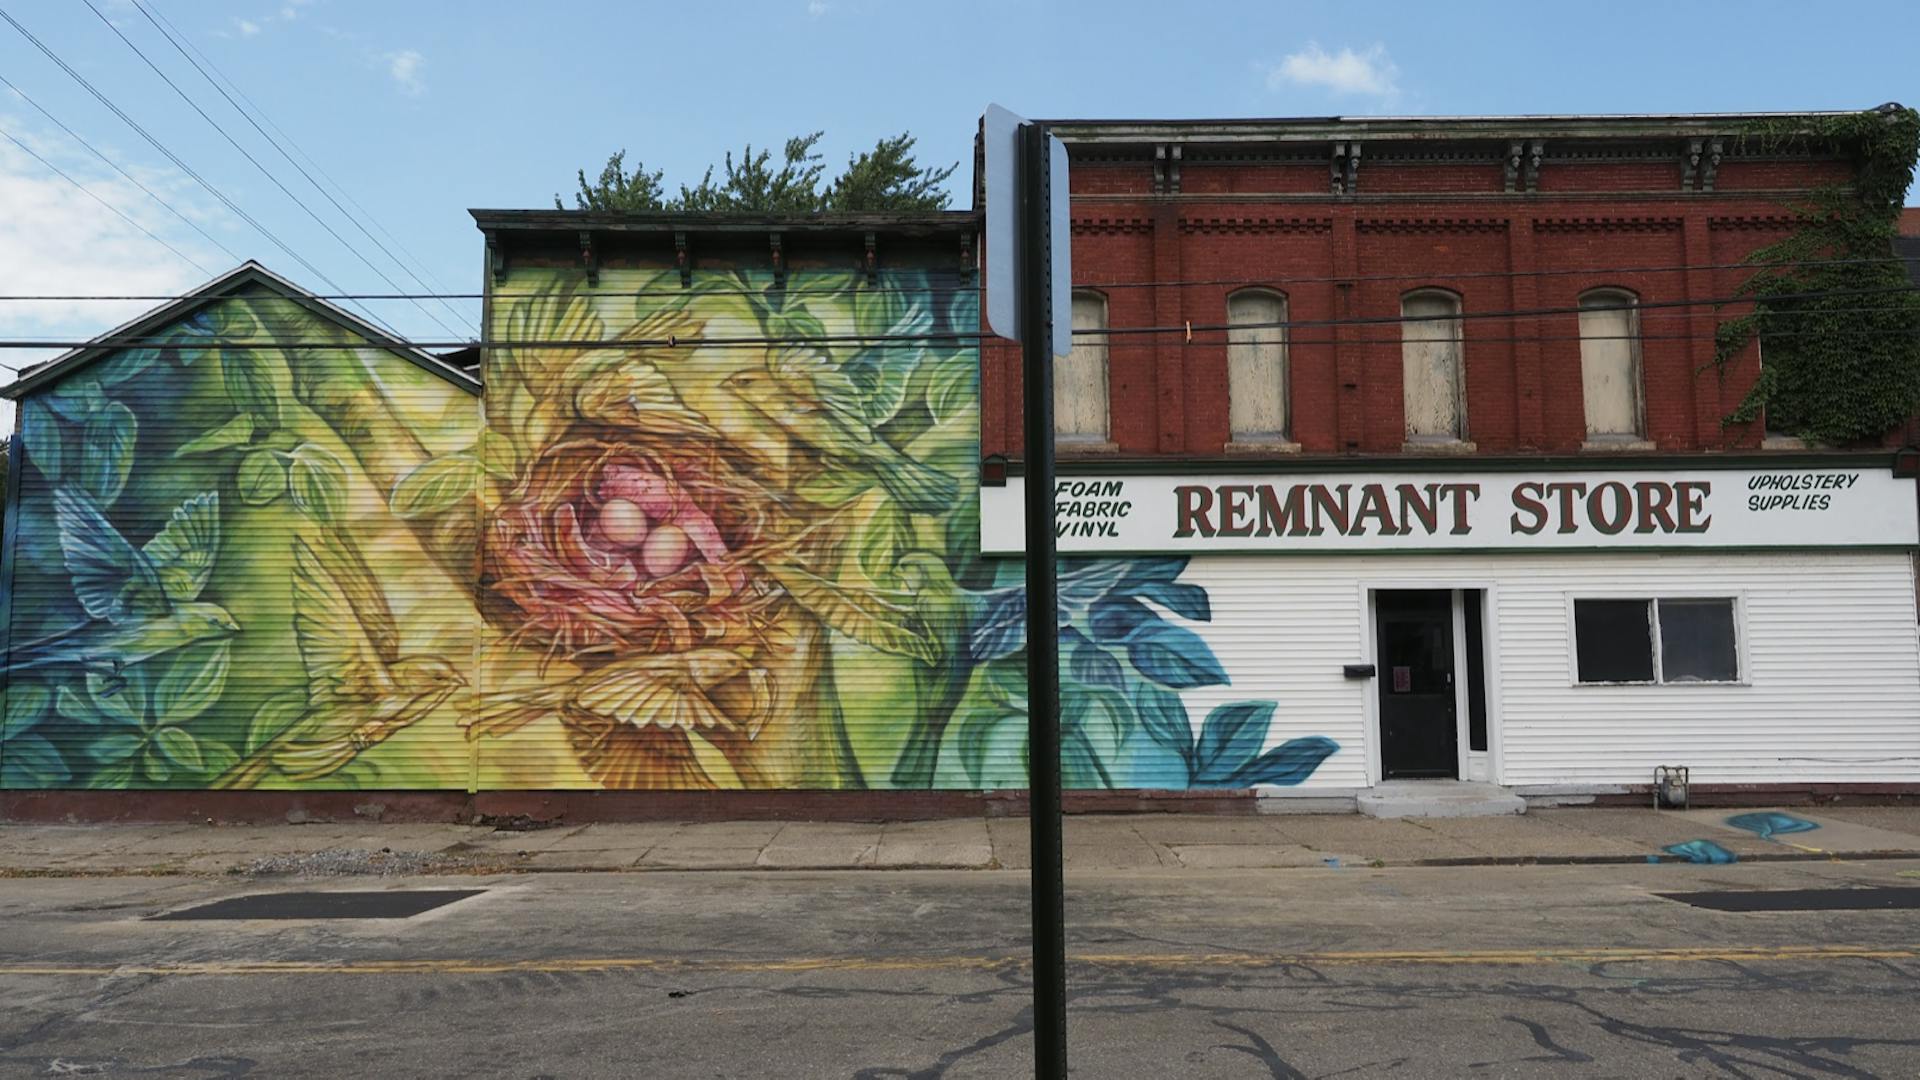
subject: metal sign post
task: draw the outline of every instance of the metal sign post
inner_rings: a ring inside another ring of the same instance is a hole
[[[1016,337],[1022,343],[1025,480],[1025,528],[1032,936],[1034,987],[1035,1076],[1044,1080],[1066,1080],[1067,1066],[1057,590],[1055,555],[1053,357],[1070,347],[1070,282],[1067,169],[1064,146],[1043,128],[994,106],[982,122],[988,161],[988,323],[999,335]]]

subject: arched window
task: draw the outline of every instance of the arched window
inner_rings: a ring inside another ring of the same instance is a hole
[[[1109,439],[1108,367],[1108,342],[1105,335],[1076,335],[1069,356],[1054,363],[1054,413],[1056,438],[1061,441],[1084,442],[1103,442]],[[1073,331],[1106,330],[1108,326],[1108,304],[1103,294],[1087,291],[1074,291],[1071,302]]]
[[[1409,442],[1441,442],[1462,440],[1466,438],[1461,312],[1461,301],[1454,294],[1438,290],[1421,290],[1406,294],[1402,300],[1402,338],[1405,432]]]
[[[1637,318],[1637,298],[1631,293],[1616,289],[1596,289],[1583,294],[1579,300],[1580,355],[1587,437],[1594,441],[1638,440],[1645,434]]]
[[[1249,288],[1233,293],[1228,299],[1228,378],[1231,439],[1237,442],[1277,442],[1285,440],[1289,431],[1289,382],[1286,327],[1279,325],[1287,319],[1287,298],[1275,292]]]

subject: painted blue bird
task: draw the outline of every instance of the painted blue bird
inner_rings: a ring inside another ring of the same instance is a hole
[[[73,591],[90,618],[77,626],[13,647],[9,671],[69,666],[115,678],[128,666],[193,645],[238,633],[241,627],[222,606],[197,600],[211,573],[219,542],[218,493],[208,492],[194,496],[174,510],[167,524],[142,547],[135,548],[108,520],[91,497],[75,489],[58,488],[53,495],[60,542]]]

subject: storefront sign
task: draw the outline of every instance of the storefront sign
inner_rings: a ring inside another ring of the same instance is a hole
[[[1192,475],[1157,475],[1062,478],[1056,487],[1057,543],[1061,553],[1140,552],[1319,552],[1907,546],[1920,544],[1914,480],[1896,478],[1885,467],[1508,472]],[[981,489],[982,549],[989,554],[1021,551],[1023,480]]]

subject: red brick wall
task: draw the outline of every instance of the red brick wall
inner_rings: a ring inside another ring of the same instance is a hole
[[[1630,290],[1643,304],[1640,330],[1648,438],[1663,452],[1719,450],[1757,446],[1760,430],[1722,425],[1759,370],[1752,349],[1723,374],[1711,369],[1714,324],[1740,310],[1656,305],[1727,296],[1745,274],[1725,266],[1784,234],[1794,194],[1846,177],[1846,165],[1824,160],[1723,160],[1712,192],[1682,191],[1680,161],[1639,158],[1556,162],[1550,156],[1538,172],[1535,192],[1506,193],[1503,165],[1444,159],[1361,161],[1356,196],[1329,195],[1330,168],[1294,162],[1185,162],[1177,194],[1155,195],[1152,161],[1075,163],[1074,285],[1104,292],[1113,328],[1222,325],[1228,294],[1243,283],[1283,292],[1294,323],[1396,317],[1404,292],[1424,287],[1451,289],[1463,303],[1468,437],[1482,454],[1579,452],[1585,434],[1575,314],[1473,319],[1474,313],[1570,308],[1591,288]],[[1404,438],[1399,327],[1391,323],[1294,326],[1290,351],[1293,436],[1305,453],[1398,453]],[[1226,357],[1220,333],[1197,330],[1191,343],[1180,334],[1116,336],[1109,342],[1111,439],[1122,455],[1218,455],[1229,441]],[[983,453],[1021,454],[1018,350],[991,343],[983,352]]]

